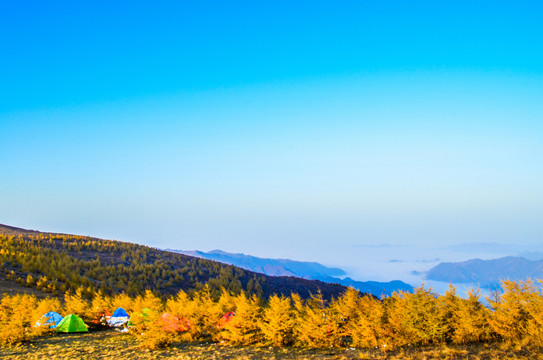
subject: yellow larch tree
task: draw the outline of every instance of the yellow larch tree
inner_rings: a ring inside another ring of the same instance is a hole
[[[206,284],[203,288],[194,294],[191,301],[186,305],[190,306],[190,310],[188,310],[188,319],[190,323],[190,328],[187,335],[191,340],[214,340],[218,332],[217,324],[221,316],[224,315],[214,300],[209,286]]]
[[[64,297],[65,301],[64,309],[65,315],[73,314],[79,316],[86,323],[92,320],[94,315],[92,311],[91,306],[89,302],[83,295],[84,289],[80,288],[73,294],[70,292],[66,292]]]
[[[32,327],[34,325],[32,322],[32,315],[37,305],[37,301],[35,297],[30,295],[16,295],[14,296],[4,296],[0,301],[0,319],[3,319],[0,323],[0,344],[6,344],[11,345],[27,341],[33,336]]]
[[[248,297],[242,291],[235,299],[235,314],[231,320],[224,325],[223,329],[219,334],[220,340],[227,344],[234,345],[250,345],[260,343],[262,342],[263,336],[259,325],[261,322],[261,314],[262,310],[259,298],[255,295]]]
[[[536,291],[531,280],[523,281],[511,281],[507,280],[502,282],[503,293],[497,295],[495,299],[487,298],[493,310],[489,319],[490,326],[495,333],[504,341],[517,343],[524,339],[527,333],[528,324],[531,320],[531,316],[527,309],[531,307],[531,303],[534,298],[532,294]]]
[[[390,300],[386,301],[387,320],[389,325],[388,334],[393,341],[394,345],[400,346],[409,344],[418,345],[426,345],[432,343],[440,343],[444,341],[444,328],[440,314],[440,300],[432,291],[421,286],[415,289],[413,293],[405,292],[401,291],[393,294]]]
[[[296,321],[295,334],[298,345],[309,347],[329,347],[331,342],[330,335],[331,329],[328,317],[326,304],[320,291],[316,295],[312,294],[308,300],[302,301],[298,295],[292,295],[296,317]]]
[[[352,346],[364,348],[368,348],[385,345],[386,332],[383,326],[384,309],[381,301],[370,295],[361,296],[357,303],[357,313],[346,323],[346,333],[352,338]]]
[[[490,310],[481,303],[480,298],[480,289],[470,289],[467,294],[468,295],[466,299],[459,298],[453,315],[455,320],[451,342],[458,344],[464,344],[489,340],[491,337],[491,329],[488,321],[490,314]]]
[[[530,319],[527,325],[526,330],[526,334],[532,344],[541,347],[543,346],[543,295],[541,287],[543,284],[543,280],[538,280],[541,286],[534,291],[530,293],[531,300],[527,310],[530,316]]]
[[[295,324],[295,316],[291,302],[291,299],[283,296],[280,297],[274,294],[270,297],[266,308],[264,309],[262,319],[260,326],[265,342],[273,346],[281,346],[290,345],[294,342],[293,331]]]

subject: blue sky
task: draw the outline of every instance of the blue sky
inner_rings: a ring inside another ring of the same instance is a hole
[[[4,1],[0,5],[0,125],[2,161],[0,223],[43,230],[87,234],[164,247],[209,250],[214,248],[271,257],[286,257],[340,264],[342,253],[362,244],[445,244],[488,241],[540,244],[543,233],[543,45],[542,5],[536,1],[458,1],[232,2],[55,2]]]

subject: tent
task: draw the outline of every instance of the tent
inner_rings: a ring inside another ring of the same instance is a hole
[[[62,320],[63,319],[61,315],[55,312],[51,311],[45,314],[36,322],[35,327],[46,326],[52,328],[56,328],[58,325]]]
[[[116,309],[111,317],[107,318],[107,324],[111,327],[120,327],[127,323],[129,321],[129,317],[125,310],[123,308],[120,308]]]
[[[235,313],[233,312],[228,312],[220,319],[217,325],[218,328],[222,328],[223,327],[229,322],[230,322],[235,315]]]
[[[151,320],[149,318],[153,311],[147,308],[143,308],[141,312],[136,312],[131,315],[128,324],[128,326],[132,326],[141,324],[141,323],[145,324]]]
[[[180,332],[181,331],[188,331],[191,327],[190,322],[191,321],[185,318],[181,317],[180,319],[179,317],[179,321],[181,328]]]
[[[88,332],[87,326],[79,316],[71,314],[62,319],[62,321],[57,325],[56,330],[58,332],[64,332],[68,333],[79,332]]]
[[[103,309],[103,310],[97,312],[94,318],[91,322],[95,324],[100,324],[100,323],[104,324],[107,320],[107,319],[111,317],[112,315],[107,309]]]
[[[180,319],[169,313],[165,313],[161,315],[160,320],[162,324],[162,329],[167,332],[182,332],[187,330],[190,328],[189,321],[183,318]]]
[[[112,315],[112,317],[129,317],[125,310],[122,308],[117,308]]]

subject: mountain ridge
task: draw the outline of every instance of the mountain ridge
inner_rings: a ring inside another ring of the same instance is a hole
[[[186,254],[192,254],[206,259],[218,261],[237,266],[252,271],[268,275],[290,275],[313,280],[319,280],[328,283],[336,283],[346,286],[351,286],[362,292],[370,293],[376,296],[390,295],[395,291],[413,291],[413,287],[405,282],[398,280],[388,282],[366,281],[358,281],[346,276],[347,274],[343,269],[328,267],[316,262],[306,262],[287,259],[278,259],[262,258],[250,255],[235,253],[230,253],[220,250],[214,250],[207,252],[197,250],[189,251],[167,249],[171,251]]]
[[[502,280],[525,280],[529,278],[543,278],[543,260],[530,260],[523,257],[515,256],[507,256],[501,258],[489,260],[473,259],[461,262],[444,262],[437,265],[431,269],[426,273],[426,278],[432,280],[459,283],[477,283],[482,287],[493,288],[499,285]]]

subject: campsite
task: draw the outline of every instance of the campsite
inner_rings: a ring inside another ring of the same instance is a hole
[[[507,357],[522,359],[542,358],[540,326],[543,297],[530,282],[504,282],[502,296],[493,302],[491,310],[481,304],[476,293],[466,300],[456,296],[454,287],[444,296],[437,296],[427,289],[419,288],[412,293],[396,293],[389,298],[377,299],[349,288],[339,299],[326,301],[318,294],[305,301],[295,294],[289,297],[273,295],[267,300],[241,293],[236,295],[224,291],[218,299],[212,299],[208,286],[190,295],[181,291],[176,296],[163,300],[149,290],[134,299],[122,293],[112,297],[96,293],[92,300],[82,296],[82,291],[66,295],[63,302],[53,298],[38,299],[31,295],[3,296],[0,302],[0,356],[7,359],[30,358],[71,358],[104,359],[122,356],[137,359],[170,358],[181,359],[366,359],[401,359],[407,357],[415,359],[489,359]]]

